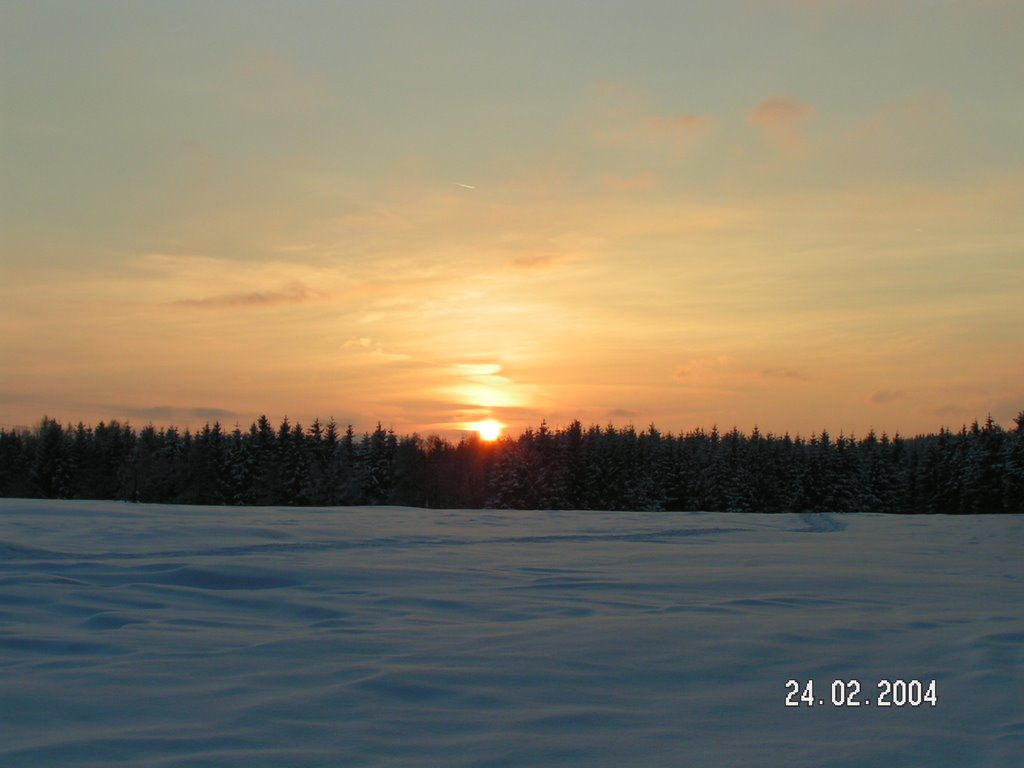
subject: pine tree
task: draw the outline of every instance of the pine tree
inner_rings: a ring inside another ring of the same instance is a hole
[[[238,426],[227,436],[217,422],[195,433],[146,426],[138,433],[115,421],[67,429],[45,417],[34,431],[0,431],[0,494],[198,503],[315,504],[397,503],[441,507],[476,507],[729,510],[738,511],[854,511],[976,513],[1024,512],[1024,411],[1007,432],[990,418],[954,434],[947,429],[910,439],[871,432],[862,441],[842,434],[834,441],[826,431],[809,439],[762,435],[756,426],[750,434],[694,431],[678,437],[660,432],[653,424],[640,434],[631,427],[584,428],[578,421],[554,431],[546,424],[490,445],[471,435],[455,445],[436,436],[398,438],[380,425],[357,441],[351,426],[340,436],[333,419],[325,427],[316,419],[308,430],[285,419],[275,432],[264,415],[244,433]]]
[[[513,441],[509,438],[503,438],[499,443],[497,455],[490,477],[487,507],[501,509],[524,509],[535,508],[528,505],[533,500],[527,497],[526,480],[529,470],[522,441]]]
[[[0,429],[0,496],[6,497],[23,498],[31,496],[33,492],[31,480],[31,460],[26,444],[27,434],[20,430],[7,431]]]
[[[1004,451],[1003,464],[1004,468],[1003,493],[1003,508],[1005,512],[1019,514],[1024,512],[1024,411],[1020,411],[1014,420],[1016,428],[1007,434],[1004,443]]]
[[[327,450],[324,438],[324,428],[320,423],[319,419],[315,418],[308,430],[305,442],[306,464],[306,471],[305,484],[301,491],[302,497],[306,499],[306,503],[318,506],[325,505],[323,490],[327,462],[326,457]]]
[[[397,505],[422,507],[429,506],[426,490],[425,475],[426,455],[420,438],[416,433],[398,440],[395,456],[394,473],[394,483],[388,503]]]
[[[341,446],[337,430],[337,425],[333,417],[329,421],[325,430],[321,451],[322,466],[320,471],[321,477],[317,504],[334,505],[341,503],[344,485],[341,471],[340,456]]]
[[[69,498],[68,443],[63,429],[57,421],[44,417],[36,432],[35,439],[36,445],[35,454],[30,474],[38,494],[45,498]]]
[[[246,498],[252,476],[253,454],[251,443],[248,437],[242,433],[240,426],[236,423],[235,428],[225,442],[225,448],[221,492],[225,503],[233,505],[241,505],[246,503]]]
[[[365,436],[362,445],[362,452],[363,457],[361,495],[365,502],[371,504],[385,504],[389,498],[394,482],[394,461],[397,450],[397,440],[392,430],[384,430],[379,421],[372,435]]]
[[[282,498],[284,503],[291,505],[305,505],[310,503],[308,492],[311,486],[310,475],[310,463],[306,445],[306,438],[301,424],[296,423],[287,438],[282,444],[281,456],[282,488]]]
[[[246,500],[246,504],[267,505],[278,503],[278,474],[277,437],[267,415],[261,415],[255,424],[250,427],[249,438],[252,466],[252,480]]]
[[[336,465],[338,469],[339,489],[338,504],[353,505],[364,503],[362,493],[365,469],[365,457],[356,442],[353,427],[349,423],[341,439],[337,453]]]

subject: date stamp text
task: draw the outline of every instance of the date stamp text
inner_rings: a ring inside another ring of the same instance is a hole
[[[802,707],[827,706],[852,708],[859,707],[936,707],[938,702],[936,680],[878,680],[873,690],[865,686],[857,679],[837,679],[817,687],[813,678],[803,681],[792,679],[786,681],[785,707]]]

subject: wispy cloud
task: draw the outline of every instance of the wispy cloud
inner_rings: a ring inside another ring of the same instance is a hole
[[[550,266],[561,260],[557,256],[546,254],[531,256],[524,256],[513,259],[507,263],[508,267],[517,270],[532,270],[541,269]]]
[[[356,353],[365,354],[369,360],[374,362],[405,363],[415,367],[425,365],[407,354],[386,351],[381,344],[368,337],[360,337],[347,339],[342,347]]]
[[[624,192],[632,192],[652,189],[657,186],[658,180],[657,174],[652,171],[645,172],[626,177],[616,176],[608,176],[604,181],[605,186],[612,190]]]
[[[275,291],[259,291],[240,293],[231,293],[199,298],[180,299],[170,303],[181,306],[212,309],[223,308],[265,308],[285,304],[303,304],[312,301],[320,300],[325,297],[319,292],[311,290],[301,283],[294,283],[281,290]]]
[[[778,378],[802,381],[807,381],[811,378],[807,374],[793,369],[783,368],[764,368],[759,371],[760,376],[767,378]]]
[[[752,109],[749,114],[751,120],[758,124],[769,125],[798,121],[808,117],[814,112],[810,106],[797,101],[789,96],[778,94],[770,97]]]
[[[690,381],[695,378],[705,377],[730,366],[733,362],[731,356],[723,354],[713,358],[703,358],[691,360],[687,363],[676,368],[673,378],[678,381]]]
[[[451,365],[450,370],[453,375],[469,377],[491,377],[501,372],[502,366],[497,363],[456,363]]]
[[[685,154],[693,145],[695,141],[711,127],[712,120],[704,115],[686,112],[664,111],[650,105],[642,95],[630,86],[620,82],[603,83],[593,95],[593,104],[589,118],[591,136],[600,144],[655,146],[669,150],[675,154]]]
[[[697,136],[710,125],[708,118],[693,114],[649,114],[641,116],[637,123],[639,129],[638,134],[653,139],[658,139],[669,142],[687,141]]]
[[[239,418],[240,414],[228,409],[207,406],[189,407],[165,405],[149,406],[108,406],[103,407],[114,413],[147,420],[166,425],[192,424],[198,421],[207,422],[219,421],[223,422]]]
[[[870,401],[875,404],[884,404],[896,401],[904,397],[904,392],[898,390],[882,389],[873,393],[870,398]]]
[[[638,411],[621,408],[614,408],[609,411],[610,416],[621,419],[634,419],[640,415]]]
[[[937,91],[919,91],[898,99],[879,104],[851,124],[837,139],[837,150],[848,159],[876,174],[879,169],[901,170],[906,173],[916,167],[940,167],[950,162],[948,145],[958,137],[957,118],[947,96]]]
[[[939,417],[962,416],[970,411],[966,406],[949,403],[942,406],[930,408],[926,410],[928,414]]]

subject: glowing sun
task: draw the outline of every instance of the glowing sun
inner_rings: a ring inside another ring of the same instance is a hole
[[[486,420],[474,423],[474,427],[482,440],[487,441],[495,441],[500,437],[503,425],[496,421],[492,420]]]

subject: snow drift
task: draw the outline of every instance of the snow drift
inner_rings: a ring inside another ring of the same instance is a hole
[[[327,509],[154,506],[115,503],[0,500],[0,764],[15,766],[373,766],[616,766],[745,765],[772,766],[1018,766],[1024,754],[1024,518],[1018,515],[941,517],[657,513],[443,511],[388,507]],[[937,705],[879,707],[875,701],[879,680],[936,681]],[[831,683],[853,679],[862,684],[860,707],[832,705]],[[787,681],[812,682],[821,704],[786,707]]]

